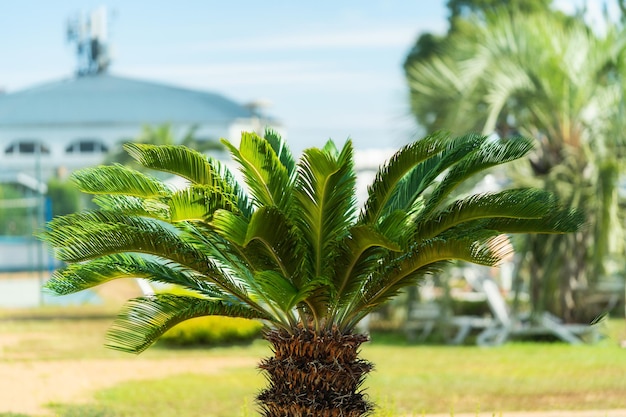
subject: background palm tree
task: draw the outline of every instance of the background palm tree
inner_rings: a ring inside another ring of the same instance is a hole
[[[597,311],[588,311],[582,297],[601,278],[614,271],[608,270],[611,259],[624,258],[624,226],[617,189],[624,159],[624,117],[626,61],[626,37],[622,26],[606,21],[606,34],[600,35],[590,29],[581,18],[564,19],[562,15],[554,13],[539,13],[514,15],[501,11],[481,19],[471,20],[472,28],[461,35],[448,37],[437,53],[426,59],[408,59],[405,68],[412,95],[413,111],[429,130],[445,125],[460,131],[474,129],[489,133],[496,131],[503,137],[518,132],[538,139],[539,145],[526,166],[518,164],[509,173],[518,186],[536,186],[555,193],[567,204],[586,208],[590,227],[574,235],[560,236],[533,236],[528,238],[526,262],[530,277],[532,306],[537,310],[549,309],[567,320],[590,320]]]
[[[182,321],[202,315],[221,315],[263,320],[268,326],[264,337],[272,343],[274,355],[259,364],[268,376],[269,386],[257,398],[265,416],[362,416],[372,409],[360,388],[372,364],[358,358],[358,347],[369,338],[355,332],[355,327],[368,313],[453,258],[485,265],[496,265],[511,249],[505,233],[531,232],[560,233],[577,230],[583,220],[578,212],[561,208],[550,193],[533,189],[516,189],[452,199],[451,195],[462,182],[485,169],[525,156],[532,148],[531,141],[520,137],[502,140],[472,134],[456,138],[439,132],[401,148],[379,171],[369,190],[369,198],[359,213],[356,206],[353,149],[349,141],[339,150],[331,140],[321,148],[306,149],[297,164],[283,141],[271,131],[263,137],[244,132],[238,148],[223,140],[240,167],[248,193],[219,162],[182,146],[125,145],[131,157],[147,168],[179,175],[189,182],[185,189],[171,190],[159,180],[121,165],[92,168],[73,175],[81,191],[94,194],[100,210],[69,215],[54,219],[42,237],[53,246],[57,257],[70,265],[54,274],[47,287],[60,294],[75,292],[116,278],[137,277],[186,287],[198,296],[162,294],[130,300],[109,331],[109,347],[131,352],[143,351],[168,329]]]

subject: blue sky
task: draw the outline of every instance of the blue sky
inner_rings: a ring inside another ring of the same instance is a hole
[[[67,19],[80,11],[87,12],[103,4],[109,9],[109,38],[115,50],[111,73],[164,82],[182,86],[220,92],[242,103],[262,99],[273,103],[268,111],[285,125],[288,139],[298,147],[320,144],[330,137],[340,142],[351,136],[359,148],[398,146],[408,141],[415,130],[408,112],[407,95],[401,64],[411,46],[421,31],[444,31],[446,27],[445,0],[291,1],[118,1],[98,2],[71,0],[63,1],[22,0],[2,3],[0,15],[0,87],[10,92],[39,83],[72,76],[76,64],[73,46],[65,41],[64,25]]]

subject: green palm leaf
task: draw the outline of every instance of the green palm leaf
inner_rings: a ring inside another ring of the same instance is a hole
[[[283,212],[273,207],[262,207],[255,211],[248,225],[244,242],[242,246],[246,247],[253,241],[260,242],[265,249],[264,251],[285,277],[289,277],[294,282],[299,282],[296,274],[300,268],[302,263],[302,254],[303,250],[299,236],[295,229]]]
[[[195,185],[173,193],[168,201],[171,222],[190,221],[209,221],[215,211],[219,209],[230,210],[236,210],[236,196],[224,194],[222,191],[211,187]]]
[[[443,132],[438,132],[412,143],[399,150],[389,161],[386,165],[380,168],[373,183],[368,191],[369,196],[359,219],[359,223],[364,224],[376,224],[383,214],[385,208],[393,198],[397,186],[410,171],[419,163],[439,153],[445,148],[445,144],[448,138],[447,134]]]
[[[379,259],[389,251],[398,252],[402,250],[401,246],[397,243],[383,235],[371,226],[363,225],[351,227],[349,236],[345,238],[343,243],[340,247],[341,254],[337,259],[335,269],[339,271],[335,276],[334,286],[337,292],[335,297],[338,305],[341,305],[345,294],[350,294],[361,284],[363,279],[367,277],[377,270],[379,266]]]
[[[193,184],[208,185],[215,185],[215,175],[213,167],[209,162],[206,156],[199,152],[181,145],[156,145],[140,143],[126,143],[124,148],[130,156],[142,165],[148,168],[177,175],[188,180]]]
[[[269,144],[272,148],[278,157],[281,163],[285,168],[289,177],[293,178],[296,173],[296,162],[290,150],[287,145],[281,137],[274,131],[270,129],[267,129],[264,134],[264,138]]]
[[[243,247],[246,241],[246,238],[248,227],[250,220],[245,218],[242,216],[226,210],[218,210],[214,213],[211,225],[216,233],[226,240],[234,243],[239,246]]]
[[[494,193],[478,194],[456,201],[444,210],[419,221],[413,228],[420,239],[429,239],[448,229],[463,223],[479,219],[492,218],[541,219],[551,212],[556,200],[553,194],[545,191],[534,189],[515,189]]]
[[[227,195],[234,195],[239,209],[247,215],[251,212],[250,205],[245,194],[231,173],[218,161],[208,157],[201,153],[181,145],[156,145],[137,143],[131,143],[123,145],[127,152],[136,160],[145,167],[176,175],[189,181],[193,184],[213,187]]]
[[[241,165],[241,171],[250,190],[251,195],[258,206],[277,206],[285,210],[289,205],[291,182],[287,169],[283,164],[270,144],[254,133],[242,133],[239,149],[224,139],[222,141],[230,151],[232,156]]]
[[[330,277],[334,258],[337,254],[336,244],[347,235],[354,216],[355,186],[356,181],[353,167],[352,156],[353,149],[349,140],[340,153],[327,150],[309,149],[305,150],[299,164],[299,176],[295,192],[296,196],[295,219],[306,245],[306,259],[308,272],[311,277],[324,276]]]
[[[224,290],[243,300],[249,301],[249,297],[245,288],[225,274],[212,261],[210,257],[186,241],[172,228],[168,228],[163,224],[152,219],[133,217],[107,212],[86,212],[57,218],[50,223],[51,227],[43,234],[42,238],[57,248],[56,255],[59,259],[69,262],[81,262],[102,256],[128,252],[143,253],[162,257],[194,270],[201,274]]]
[[[131,216],[137,216],[152,217],[160,220],[167,221],[170,217],[169,205],[165,202],[168,198],[143,198],[134,196],[122,195],[96,195],[92,201],[104,211],[116,212]]]
[[[506,233],[525,233],[556,234],[571,233],[585,229],[586,221],[585,214],[582,210],[557,208],[552,210],[547,214],[539,219],[507,218],[498,219],[494,218],[490,219],[484,223],[484,227]]]
[[[143,252],[158,255],[162,253],[169,253],[168,248],[176,249],[175,253],[181,255],[180,260],[187,260],[181,264],[186,264],[191,267],[205,265],[202,261],[203,256],[195,249],[183,241],[176,233],[174,229],[169,227],[164,223],[152,219],[125,215],[109,211],[95,211],[78,213],[55,219],[50,223],[50,228],[43,233],[43,238],[58,248],[58,257],[64,261],[79,262],[100,256],[127,251]]]
[[[306,297],[299,297],[299,290],[293,285],[291,281],[278,272],[270,270],[255,272],[255,281],[266,296],[268,298],[278,305],[283,312],[288,312],[294,308],[296,304]]]
[[[86,168],[76,172],[71,177],[81,191],[92,194],[121,194],[140,197],[158,197],[170,195],[170,190],[158,180],[132,169],[119,165],[113,165],[111,166],[101,166],[93,168]]]
[[[385,208],[383,216],[398,210],[405,212],[409,211],[414,207],[416,202],[422,195],[427,188],[432,186],[434,181],[451,166],[472,152],[481,147],[487,138],[483,135],[470,134],[458,137],[452,137],[448,134],[443,132],[439,132],[441,140],[445,141],[445,145],[441,151],[420,162],[405,175],[398,183],[394,189]]]
[[[188,296],[181,296],[169,294],[158,294],[154,296],[142,297],[131,300],[126,304],[109,330],[107,337],[108,341],[107,346],[117,350],[133,353],[140,353],[156,341],[160,336],[180,322],[193,318],[211,315],[271,320],[271,317],[243,305]]]
[[[418,242],[405,254],[395,257],[384,263],[381,271],[365,282],[359,295],[357,303],[352,305],[354,312],[364,309],[370,310],[396,295],[398,291],[420,278],[434,266],[438,267],[441,262],[446,262],[450,260],[461,260],[488,266],[493,266],[497,264],[512,251],[508,238],[498,232],[484,229],[464,236],[455,235],[445,239],[437,238]]]
[[[515,137],[506,139],[491,139],[484,142],[483,146],[468,154],[451,168],[439,185],[435,188],[426,203],[421,215],[425,215],[429,214],[437,208],[451,192],[465,180],[475,174],[486,169],[508,162],[518,159],[528,154],[533,148],[533,142],[528,139],[520,137]]]
[[[73,293],[99,285],[115,279],[128,278],[143,278],[153,282],[171,284],[187,288],[209,297],[221,296],[219,289],[196,272],[180,266],[176,266],[170,263],[166,264],[134,254],[116,254],[101,257],[97,259],[79,263],[71,264],[64,268],[55,271],[50,279],[46,284],[46,288],[53,291],[57,294],[63,295]]]

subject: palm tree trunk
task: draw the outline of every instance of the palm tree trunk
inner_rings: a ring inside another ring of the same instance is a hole
[[[368,336],[360,334],[343,334],[337,329],[320,332],[301,327],[294,334],[281,330],[272,330],[265,333],[265,338],[272,344],[274,356],[263,360],[259,366],[266,374],[270,386],[258,395],[257,400],[265,417],[294,417],[305,416],[328,417],[357,417],[367,415],[373,407],[360,388],[367,374],[373,367],[371,363],[358,358],[359,345],[369,340]]]

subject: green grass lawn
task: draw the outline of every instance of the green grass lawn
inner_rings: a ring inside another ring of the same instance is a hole
[[[610,337],[593,346],[571,346],[559,343],[513,343],[497,348],[430,346],[408,345],[400,341],[374,335],[373,341],[363,347],[362,355],[375,363],[376,368],[366,382],[367,392],[381,406],[380,416],[432,413],[473,412],[479,410],[495,413],[518,410],[589,409],[607,409],[625,407],[626,377],[626,351],[618,347],[618,340],[624,336],[626,325],[623,319],[609,322]],[[234,417],[255,415],[253,397],[264,386],[264,379],[254,367],[233,369],[211,375],[183,373],[155,380],[128,381],[94,393],[91,401],[86,404],[50,404],[51,415],[62,417],[165,417],[174,415],[188,417]],[[4,348],[0,361],[27,361],[36,367],[38,361],[83,359],[111,359],[111,366],[115,366],[115,359],[133,357],[102,348],[104,330],[110,322],[110,318],[35,320],[8,320],[0,315],[0,334],[23,335],[23,340]],[[218,357],[261,357],[270,353],[264,342],[259,341],[248,347],[178,350],[155,347],[141,355],[156,358],[203,357],[207,355]],[[0,404],[0,417],[9,417],[3,411]]]

